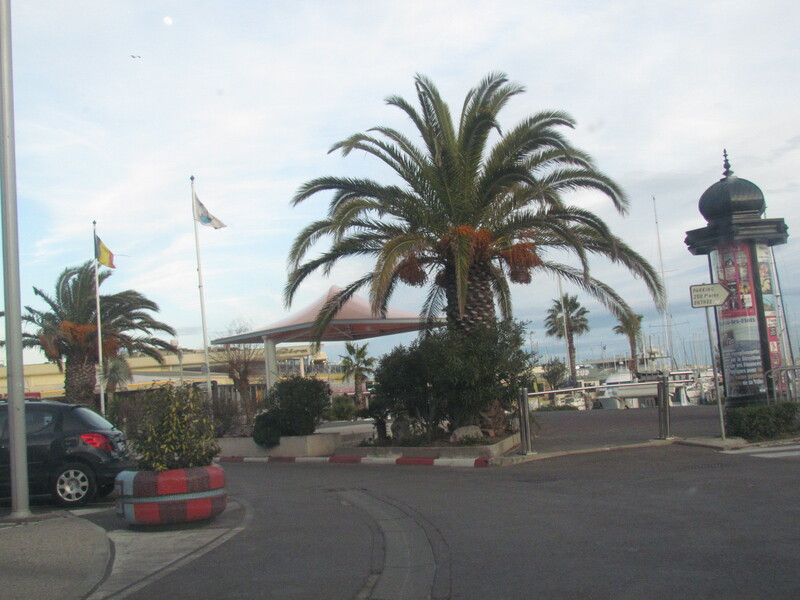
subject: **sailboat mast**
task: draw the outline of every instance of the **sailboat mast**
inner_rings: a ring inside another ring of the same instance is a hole
[[[671,315],[669,305],[668,288],[665,277],[658,218],[656,206],[656,199],[652,195],[655,223],[660,273],[664,292],[665,309],[662,314],[665,332],[665,337],[666,347],[665,349],[667,361],[667,370],[671,370],[673,361],[672,342],[672,330]]]

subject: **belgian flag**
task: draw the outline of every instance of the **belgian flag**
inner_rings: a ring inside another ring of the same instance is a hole
[[[113,253],[109,249],[100,239],[95,233],[95,258],[99,263],[111,268],[116,268],[113,261],[114,257]]]

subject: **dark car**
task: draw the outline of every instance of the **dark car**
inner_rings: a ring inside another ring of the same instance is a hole
[[[132,468],[131,456],[123,433],[97,413],[83,406],[66,404],[52,401],[25,401],[25,411],[29,489],[32,494],[49,493],[56,502],[63,506],[80,506],[95,498],[110,494],[114,489],[115,476],[121,471]],[[10,446],[7,402],[0,400],[0,496],[7,497],[11,495],[10,469]]]

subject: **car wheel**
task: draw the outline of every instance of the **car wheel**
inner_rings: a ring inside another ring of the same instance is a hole
[[[97,491],[94,473],[90,467],[80,463],[66,463],[56,470],[51,483],[51,494],[56,503],[62,506],[70,507],[81,506],[93,499]]]

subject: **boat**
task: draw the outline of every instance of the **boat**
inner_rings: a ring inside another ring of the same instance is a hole
[[[603,393],[597,397],[595,407],[607,409],[623,409],[653,407],[657,405],[659,373],[639,373],[636,378],[627,370],[613,373],[609,375],[603,385]],[[688,405],[692,403],[687,394],[686,389],[694,379],[692,371],[674,371],[669,374],[669,396],[671,405]]]

